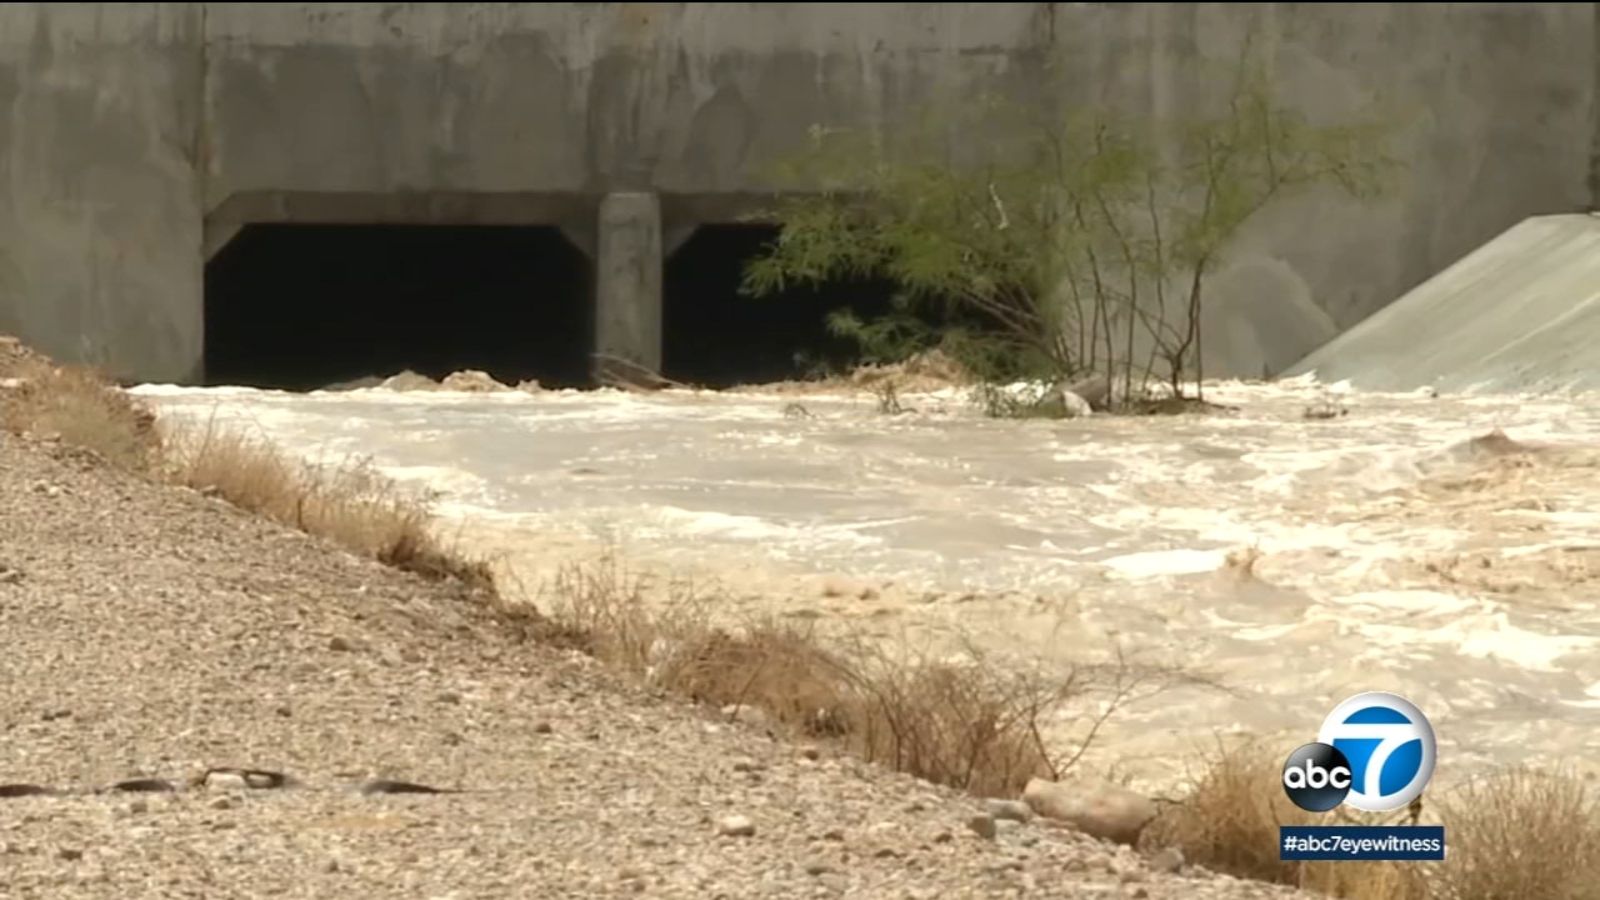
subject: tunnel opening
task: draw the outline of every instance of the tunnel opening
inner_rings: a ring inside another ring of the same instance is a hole
[[[814,287],[794,287],[772,297],[756,298],[739,293],[744,267],[780,234],[777,226],[746,224],[704,224],[666,261],[663,286],[663,374],[668,378],[696,385],[723,387],[797,379],[848,369],[860,361],[860,349],[854,341],[829,333],[826,317],[835,310],[849,310],[867,322],[891,312],[895,288],[891,282],[880,280],[841,280]]]
[[[463,369],[481,369],[507,385],[532,378],[549,387],[587,386],[593,333],[590,263],[555,227],[544,226],[248,224],[205,268],[205,382],[303,391],[410,370],[437,379]]]

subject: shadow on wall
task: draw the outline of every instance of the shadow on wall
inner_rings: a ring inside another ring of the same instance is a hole
[[[556,388],[589,384],[588,355],[593,339],[590,262],[553,227],[511,226],[320,225],[258,224],[247,227],[207,265],[205,275],[205,382],[300,390],[409,369],[438,379],[459,369],[482,369],[507,384],[531,378]]]
[[[1207,282],[1208,305],[1203,314],[1205,372],[1249,378],[1264,374],[1276,375],[1339,334],[1339,328],[1330,315],[1314,302],[1310,286],[1287,264],[1274,258],[1241,261],[1212,275]]]

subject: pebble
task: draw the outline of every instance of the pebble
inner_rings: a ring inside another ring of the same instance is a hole
[[[1009,800],[993,798],[985,800],[984,804],[988,814],[999,820],[1008,820],[1025,823],[1031,821],[1034,816],[1034,810],[1026,803],[1019,800]]]
[[[1185,858],[1181,850],[1175,847],[1168,847],[1154,854],[1149,861],[1149,867],[1154,871],[1165,874],[1175,874],[1184,866]]]
[[[997,833],[996,819],[992,816],[987,814],[978,814],[970,817],[967,821],[967,827],[981,838],[988,840],[996,839]]]
[[[717,824],[717,834],[728,837],[746,837],[753,836],[756,831],[753,821],[742,815],[728,815],[719,820]]]

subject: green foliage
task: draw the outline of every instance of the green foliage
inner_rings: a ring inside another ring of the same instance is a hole
[[[1216,114],[1174,123],[1128,123],[1101,112],[1055,117],[989,100],[972,104],[973,121],[953,130],[1014,136],[971,159],[955,159],[947,149],[952,124],[905,138],[891,153],[877,135],[813,128],[809,151],[781,166],[777,177],[793,189],[766,217],[783,225],[780,237],[744,273],[743,290],[763,298],[797,285],[815,286],[837,278],[888,278],[903,291],[894,314],[876,323],[836,316],[833,329],[857,341],[869,358],[882,360],[938,345],[987,382],[1022,376],[1063,382],[1091,374],[1103,376],[1124,402],[1132,402],[1159,376],[1180,396],[1187,381],[1200,382],[1205,279],[1244,224],[1275,198],[1325,187],[1362,200],[1378,196],[1395,164],[1383,152],[1385,129],[1377,123],[1319,126],[1277,103],[1263,68],[1241,64],[1230,99]]]

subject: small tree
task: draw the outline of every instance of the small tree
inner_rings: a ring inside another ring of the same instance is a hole
[[[939,343],[986,381],[1024,377],[1066,382],[1092,375],[1104,378],[1109,396],[1129,402],[1160,377],[1181,398],[1187,379],[1202,384],[1204,285],[1226,247],[1248,220],[1275,198],[1324,185],[1361,199],[1376,196],[1393,163],[1383,152],[1383,129],[1377,125],[1314,126],[1277,103],[1261,68],[1241,65],[1230,99],[1219,114],[1166,126],[1133,127],[1109,115],[1042,116],[992,103],[982,105],[984,132],[1019,137],[959,165],[926,139],[890,155],[877,137],[813,127],[810,150],[779,171],[791,191],[766,217],[783,226],[779,238],[746,268],[743,289],[755,297],[770,296],[795,283],[816,284],[839,277],[886,277],[901,288],[892,322],[867,323],[836,315],[833,328],[880,352]],[[930,325],[928,311],[968,318],[968,326]]]

